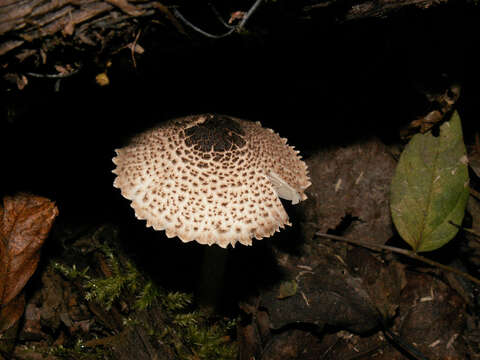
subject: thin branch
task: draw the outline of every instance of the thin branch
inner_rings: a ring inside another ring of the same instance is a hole
[[[356,245],[368,248],[374,251],[378,251],[385,250],[400,254],[441,269],[445,271],[451,272],[463,277],[473,282],[478,285],[480,285],[480,280],[468,274],[457,269],[437,262],[422,256],[421,256],[414,252],[409,250],[383,245],[372,244],[356,240],[349,239],[344,237],[321,233],[322,232],[318,232],[314,235],[321,237],[326,238],[333,240],[342,241]]]
[[[449,223],[453,225],[459,229],[463,231],[467,232],[479,238],[480,238],[480,233],[477,232],[471,229],[463,227],[460,225],[453,223],[455,222],[449,221]],[[473,239],[478,242],[480,241],[477,239]]]
[[[135,69],[136,67],[135,51],[137,43],[137,42],[140,36],[141,32],[141,30],[139,30],[132,45],[131,46],[131,56],[133,61],[133,65]]]
[[[26,75],[37,78],[43,78],[60,79],[67,78],[78,73],[82,68],[83,66],[80,64],[77,68],[71,71],[63,73],[51,74],[43,74],[31,72],[27,72]]]
[[[229,35],[235,31],[235,28],[230,29],[229,31],[223,34],[219,35],[217,35],[211,34],[199,28],[189,21],[175,8],[173,10],[175,16],[177,17],[188,26],[194,30],[207,37],[217,39],[225,37]]]
[[[257,0],[253,5],[248,11],[245,15],[242,20],[238,26],[238,30],[241,30],[244,26],[246,22],[250,17],[256,10],[259,6],[262,1],[263,0]]]
[[[480,193],[472,188],[471,187],[469,188],[470,194],[471,195],[477,199],[478,200],[480,200]]]
[[[231,27],[224,22],[223,20],[221,21],[223,25],[231,29],[226,32],[219,35],[212,34],[205,31],[196,26],[185,18],[178,10],[179,9],[174,8],[174,14],[188,26],[194,30],[207,37],[217,39],[225,37],[231,35],[233,32],[242,30],[246,22],[259,6],[263,0],[256,0],[252,6],[244,16],[242,20],[237,26]],[[213,8],[217,16],[219,15],[217,11]]]

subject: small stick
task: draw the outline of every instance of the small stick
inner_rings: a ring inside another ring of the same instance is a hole
[[[141,32],[141,30],[139,30],[132,45],[131,46],[131,56],[133,61],[133,65],[135,69],[136,68],[135,51],[137,42],[140,36]]]
[[[446,271],[454,273],[467,279],[473,282],[478,285],[480,285],[480,280],[468,274],[457,269],[437,262],[427,258],[419,255],[413,251],[405,249],[383,245],[371,244],[356,240],[352,240],[345,237],[337,236],[318,232],[314,235],[321,237],[326,238],[333,240],[342,241],[356,245],[368,248],[375,251],[387,250],[399,254],[404,255],[411,258]]]
[[[463,227],[451,221],[448,222],[461,230],[469,233],[475,236],[480,238],[480,233],[477,232],[471,229]]]
[[[259,6],[262,1],[263,0],[257,0],[253,5],[248,11],[245,15],[242,20],[238,26],[238,29],[242,29],[249,18],[256,10]]]
[[[60,79],[67,78],[78,73],[82,68],[82,67],[81,63],[77,68],[68,72],[55,74],[42,74],[31,72],[27,72],[26,75],[37,78],[43,78]]]
[[[471,195],[477,199],[478,200],[480,200],[480,194],[479,192],[475,190],[470,187],[469,190]]]
[[[174,10],[174,14],[187,25],[196,31],[207,37],[217,39],[225,37],[231,34],[235,31],[241,30],[244,26],[246,22],[259,6],[263,0],[256,0],[256,1],[244,16],[241,22],[237,26],[231,27],[226,25],[224,21],[221,21],[224,25],[230,28],[227,32],[219,35],[212,34],[205,31],[196,26],[185,18],[175,7]],[[215,8],[214,12],[218,17],[218,13]]]
[[[225,33],[218,35],[211,34],[199,28],[189,21],[175,8],[173,10],[175,16],[176,16],[181,20],[188,26],[194,30],[207,37],[217,39],[225,37],[229,35],[235,31],[235,27],[231,29]]]

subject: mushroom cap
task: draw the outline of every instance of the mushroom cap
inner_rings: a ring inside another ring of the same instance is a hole
[[[130,200],[137,219],[147,220],[147,227],[151,226],[156,230],[165,230],[168,237],[178,236],[184,243],[195,240],[202,244],[217,244],[222,247],[238,242],[251,246],[252,238],[261,239],[272,235],[285,225],[291,224],[278,196],[296,203],[307,198],[303,191],[310,185],[307,167],[295,149],[287,144],[287,139],[282,138],[270,129],[263,128],[260,124],[222,115],[206,114],[173,119],[134,137],[126,147],[117,150],[113,161],[116,165],[114,186],[120,189],[123,196]]]

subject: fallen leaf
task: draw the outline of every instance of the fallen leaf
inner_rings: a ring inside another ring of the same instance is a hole
[[[415,135],[405,148],[398,163],[391,187],[391,210],[393,221],[400,235],[414,250],[419,252],[435,250],[446,244],[457,234],[458,228],[450,223],[461,224],[469,194],[468,185],[468,164],[459,115],[456,111],[450,120],[440,127],[440,134],[436,137],[431,133]]]
[[[6,80],[14,84],[16,84],[18,89],[21,90],[28,84],[28,80],[25,75],[21,75],[13,73],[8,73],[3,76],[3,78]]]
[[[296,281],[294,280],[290,280],[284,282],[280,284],[279,291],[277,297],[277,299],[284,299],[288,297],[293,296],[296,294],[298,286]]]
[[[23,308],[19,311],[21,301],[18,296],[36,269],[40,256],[40,250],[50,230],[54,220],[59,211],[53,202],[45,198],[27,194],[20,194],[13,197],[6,196],[3,200],[3,208],[0,204],[0,324],[13,324],[22,314]]]
[[[467,313],[466,304],[456,291],[444,282],[431,274],[423,273],[416,271],[406,271],[407,286],[403,289],[399,304],[399,319],[401,319],[401,325],[398,330],[398,334],[408,343],[415,344],[416,348],[424,355],[423,359],[469,359],[469,350],[466,345],[463,335],[467,328]],[[385,359],[391,359],[388,355]]]
[[[24,75],[20,76],[17,81],[17,86],[19,90],[23,90],[28,83],[28,80],[26,76]]]
[[[447,115],[451,112],[453,106],[457,101],[460,95],[461,87],[457,84],[453,84],[442,91],[429,91],[425,89],[419,90],[423,93],[433,110],[412,121],[407,127],[401,130],[401,136],[403,140],[408,140],[417,133],[419,132],[423,134],[431,130],[434,126],[436,127],[442,124],[445,120],[449,120]]]
[[[0,307],[0,333],[3,332],[13,326],[22,315],[24,311],[25,305],[25,297],[23,293],[21,293],[14,299],[4,306]]]
[[[73,72],[73,69],[71,65],[69,64],[68,64],[64,66],[60,65],[55,65],[55,69],[56,69],[59,75],[67,75]]]
[[[33,49],[24,49],[14,56],[21,62],[25,61],[28,58],[36,54],[37,50]]]
[[[263,309],[268,313],[270,329],[278,329],[297,323],[313,323],[320,327],[328,325],[332,327],[338,327],[359,333],[368,333],[378,326],[379,313],[375,306],[376,302],[383,304],[389,303],[393,305],[395,299],[380,300],[380,296],[386,297],[381,293],[374,303],[359,274],[354,274],[335,249],[322,245],[305,244],[299,251],[305,255],[301,257],[291,256],[285,257],[283,252],[276,250],[275,254],[279,265],[279,271],[283,277],[282,281],[262,290],[260,294],[259,308]],[[305,271],[299,268],[300,264],[308,264],[313,271]],[[388,273],[378,271],[379,284]],[[377,269],[387,265],[377,264]],[[374,260],[372,257],[366,261]],[[283,262],[278,261],[283,257]]]
[[[65,26],[62,30],[62,35],[65,36],[71,36],[74,32],[75,28],[75,24],[71,19]]]

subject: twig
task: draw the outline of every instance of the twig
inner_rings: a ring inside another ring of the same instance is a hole
[[[474,146],[475,148],[475,152],[478,154],[480,154],[480,138],[478,130],[476,133],[475,131],[475,137],[474,135],[475,142]]]
[[[478,200],[480,200],[480,194],[479,192],[475,190],[470,187],[469,190],[471,195],[477,199]]]
[[[453,225],[459,229],[463,231],[467,232],[479,238],[480,238],[480,233],[477,232],[471,229],[463,227],[460,225],[453,223],[455,222],[449,221],[449,223]],[[480,240],[476,239],[473,240],[476,240],[478,243]]]
[[[185,18],[178,10],[179,9],[174,8],[174,14],[188,26],[194,30],[207,37],[217,39],[225,37],[231,34],[236,31],[240,31],[244,26],[246,22],[259,6],[263,0],[256,0],[252,6],[244,16],[242,20],[237,26],[231,27],[226,24],[223,20],[221,21],[226,27],[231,28],[226,32],[219,35],[212,34],[205,31],[196,26]],[[215,9],[214,11],[218,16],[218,13]]]
[[[219,35],[217,35],[211,34],[199,28],[192,23],[187,20],[175,7],[173,11],[175,16],[176,16],[188,26],[194,30],[207,37],[213,38],[217,39],[225,37],[229,35],[235,31],[235,28],[230,29],[229,31],[223,34]]]
[[[140,36],[141,32],[141,30],[139,30],[132,45],[131,46],[131,55],[133,63],[134,68],[136,68],[135,50],[136,48],[137,42]]]
[[[333,240],[342,241],[356,245],[368,248],[375,251],[387,250],[399,254],[404,255],[411,258],[441,269],[450,272],[454,273],[467,279],[473,282],[478,285],[480,285],[480,280],[468,274],[457,269],[437,262],[427,258],[419,255],[412,251],[405,249],[383,245],[372,244],[356,240],[349,239],[344,237],[321,233],[322,232],[318,232],[314,235],[321,237],[326,238]]]
[[[400,336],[397,335],[386,327],[384,323],[383,326],[383,332],[387,338],[391,341],[396,344],[402,349],[417,360],[428,360],[421,352],[412,345],[403,340]]]
[[[143,11],[130,3],[126,0],[105,0],[106,2],[111,4],[118,8],[129,15],[134,17],[139,16],[143,14]]]
[[[37,78],[43,78],[60,79],[67,78],[78,73],[82,68],[84,66],[80,65],[77,69],[64,73],[52,74],[43,74],[31,72],[27,72],[26,75]]]
[[[262,1],[263,0],[257,0],[248,11],[245,15],[242,20],[238,26],[238,29],[241,30],[244,26],[246,22],[249,18],[259,6]]]
[[[22,45],[25,42],[22,40],[11,40],[0,44],[0,56]]]
[[[170,21],[181,34],[186,35],[185,31],[180,23],[166,6],[158,2],[155,2],[151,5],[155,8],[164,13],[164,14]]]
[[[458,270],[444,265],[418,255],[412,251],[404,249],[383,245],[371,244],[356,240],[352,240],[344,237],[321,233],[322,232],[318,232],[314,235],[321,237],[327,238],[329,239],[342,241],[356,245],[368,248],[375,251],[386,250],[404,255],[426,263],[433,266],[437,266],[445,270],[453,272],[466,277],[480,285],[480,280]],[[382,326],[382,331],[389,340],[398,346],[404,351],[408,353],[411,357],[417,360],[428,360],[421,352],[412,345],[406,342],[399,336],[392,332],[385,323],[377,307],[376,309],[378,312],[378,319]]]

